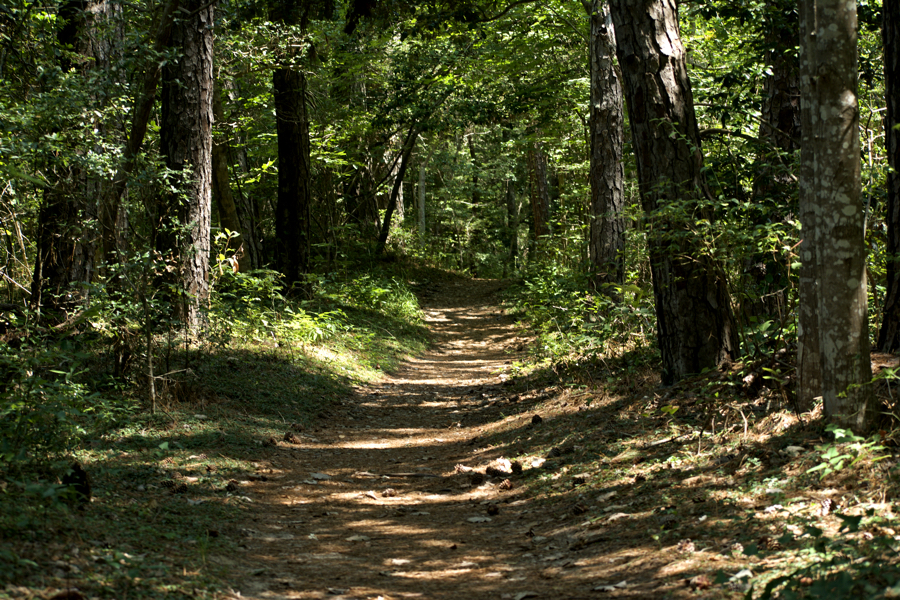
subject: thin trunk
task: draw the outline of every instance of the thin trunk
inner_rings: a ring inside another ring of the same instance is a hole
[[[704,197],[703,160],[690,83],[685,66],[685,51],[680,38],[675,0],[612,0],[611,7],[617,41],[617,51],[628,107],[642,204],[645,214],[657,317],[657,338],[663,362],[662,380],[668,384],[705,369],[714,368],[736,355],[738,348],[733,316],[723,268],[708,253],[702,240],[694,234],[691,226],[696,218],[708,218],[701,207]],[[686,215],[687,222],[680,224],[659,212],[674,205]]]
[[[878,349],[883,352],[894,352],[900,349],[900,131],[897,126],[900,122],[900,2],[885,2],[882,7],[883,15],[883,27],[882,31],[884,50],[885,94],[887,106],[885,121],[886,150],[889,166],[886,185],[887,205],[887,245],[886,249],[887,261],[886,294],[883,313],[883,319],[878,338]]]
[[[802,136],[800,166],[799,216],[803,227],[803,238],[798,250],[801,263],[798,286],[798,354],[797,359],[798,387],[797,400],[799,409],[805,411],[812,409],[815,401],[822,393],[822,365],[820,357],[818,307],[818,279],[819,267],[817,233],[817,208],[811,188],[815,172],[814,162],[816,138],[814,134],[814,115],[811,108],[805,103],[801,107],[801,128]],[[814,45],[810,37],[815,21],[815,12],[810,2],[802,1],[799,5],[799,15],[801,34],[801,65],[812,60]],[[803,99],[810,98],[812,93],[810,74],[801,72],[801,94]]]
[[[472,183],[472,192],[471,197],[473,214],[477,217],[478,211],[481,204],[481,192],[479,188],[479,170],[480,166],[478,160],[474,140],[475,135],[474,132],[467,136],[467,143],[470,155],[472,172],[471,185]]]
[[[161,124],[161,151],[170,170],[186,173],[183,198],[180,194],[170,194],[163,200],[162,217],[176,235],[164,234],[158,238],[158,247],[163,253],[174,252],[181,295],[176,305],[180,319],[190,329],[197,329],[202,322],[200,308],[208,295],[212,180],[213,72],[213,8],[203,0],[189,0],[185,7],[190,16],[179,22],[172,34],[172,46],[182,53],[180,57],[166,66],[162,97]]]
[[[156,96],[157,88],[165,62],[158,59],[168,46],[180,0],[166,0],[156,31],[152,51],[141,82],[139,94],[133,112],[132,121],[127,142],[124,147],[122,160],[112,181],[103,195],[100,210],[100,223],[102,235],[104,260],[108,263],[120,260],[119,253],[122,231],[121,224],[124,220],[121,210],[121,201],[125,191],[129,177],[135,167],[135,160],[140,152],[145,137]]]
[[[612,284],[621,285],[624,281],[625,222],[622,216],[624,208],[624,169],[622,157],[624,141],[624,113],[622,88],[613,60],[615,50],[615,37],[608,11],[605,15],[598,0],[584,2],[590,17],[590,67],[591,95],[590,118],[590,178],[591,192],[589,246],[589,259],[592,271],[591,284],[596,291],[614,295],[608,287]]]
[[[528,149],[528,157],[531,187],[530,197],[532,210],[535,240],[550,234],[550,197],[547,176],[547,166],[544,154],[538,142],[533,142]]]
[[[236,198],[232,191],[231,184],[230,165],[234,163],[231,148],[232,139],[227,133],[215,139],[212,152],[213,185],[212,193],[219,210],[220,223],[222,227],[238,234],[228,242],[228,250],[236,254],[240,271],[245,272],[259,268],[261,264],[261,253],[256,232],[256,220],[253,209],[240,194]],[[213,107],[215,122],[221,124],[225,121],[220,91],[217,87],[214,93]]]
[[[420,244],[424,246],[425,240],[426,218],[426,168],[424,162],[419,165],[418,200],[418,231]]]
[[[509,238],[509,258],[512,269],[515,270],[518,266],[518,258],[519,250],[518,241],[519,215],[518,204],[513,187],[512,180],[506,180],[506,198],[507,220],[507,226]]]
[[[809,143],[803,145],[804,156],[809,148],[811,168],[804,168],[801,192],[802,214],[815,213],[814,221],[803,224],[804,234],[811,231],[815,249],[813,261],[818,292],[814,300],[801,294],[800,302],[805,311],[818,310],[818,330],[803,327],[803,343],[811,336],[818,335],[820,369],[825,414],[859,432],[869,431],[877,415],[876,404],[871,392],[871,371],[867,317],[865,250],[863,237],[864,215],[861,199],[859,121],[857,97],[857,28],[856,3],[843,0],[801,0],[802,37],[801,72],[804,86],[803,111],[810,113],[803,122],[811,124]],[[809,383],[801,372],[801,385],[809,387]]]
[[[390,231],[390,226],[393,214],[396,208],[397,201],[402,183],[410,158],[415,147],[419,132],[417,126],[414,125],[409,131],[405,140],[399,164],[398,172],[394,182],[388,203],[377,244],[375,254],[379,257],[384,251]]]

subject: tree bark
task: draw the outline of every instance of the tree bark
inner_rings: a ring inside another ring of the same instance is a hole
[[[800,165],[799,215],[802,226],[802,240],[798,250],[801,263],[798,286],[798,353],[797,357],[798,391],[797,396],[798,408],[803,411],[812,410],[815,400],[822,395],[822,365],[820,357],[818,307],[818,275],[819,271],[817,249],[817,208],[811,188],[815,172],[815,149],[816,139],[813,128],[814,114],[809,106],[801,104],[801,129],[802,135]],[[810,38],[815,22],[813,7],[810,2],[799,2],[799,15],[801,34],[801,68],[810,69],[810,65],[804,65],[804,61],[809,62],[815,46]],[[808,72],[801,72],[801,103],[812,96],[811,79]]]
[[[519,220],[519,207],[513,187],[513,183],[511,179],[507,179],[505,184],[506,188],[505,192],[506,198],[507,220],[507,226],[509,238],[509,258],[512,270],[515,270],[518,266],[519,244],[518,236]]]
[[[284,276],[286,284],[291,287],[306,288],[305,276],[309,272],[311,224],[310,214],[311,204],[311,180],[310,135],[308,109],[306,101],[307,83],[304,72],[283,65],[273,72],[273,89],[278,149],[278,190],[275,214],[275,268]],[[274,0],[270,8],[270,18],[273,22],[299,26],[305,30],[312,3],[306,0]],[[287,59],[298,59],[293,50],[289,48],[285,51]]]
[[[887,288],[883,312],[883,318],[878,338],[878,349],[883,352],[896,352],[900,347],[900,199],[900,132],[897,128],[900,117],[900,5],[896,2],[885,2],[882,7],[883,23],[882,33],[884,49],[885,94],[887,106],[885,121],[886,152],[890,168],[887,174],[886,188],[887,202]]]
[[[591,93],[590,114],[590,182],[591,192],[589,240],[589,260],[591,267],[591,284],[594,290],[613,296],[615,295],[609,288],[610,284],[622,284],[624,280],[625,221],[622,217],[624,206],[624,170],[622,156],[624,141],[624,113],[622,88],[613,60],[615,50],[615,37],[609,14],[602,9],[600,1],[584,2],[590,18],[590,89]]]
[[[288,285],[302,284],[309,269],[310,239],[310,149],[309,126],[306,102],[306,79],[302,72],[283,68],[275,70],[273,79],[278,145],[278,197],[275,216],[276,234],[276,247],[275,258],[278,271],[283,274]]]
[[[420,162],[419,167],[418,192],[418,223],[417,227],[418,231],[420,245],[424,246],[425,242],[426,214],[426,167],[424,162]]]
[[[709,254],[690,226],[696,217],[707,217],[699,205],[704,196],[703,161],[690,84],[685,65],[685,51],[680,38],[675,0],[612,0],[611,7],[617,41],[617,51],[629,112],[642,204],[647,220],[649,252],[657,315],[657,337],[663,363],[662,381],[669,384],[690,374],[718,366],[737,354],[738,347],[733,317],[723,269]],[[672,212],[686,220],[680,224],[675,221]],[[676,209],[661,217],[660,210]]]
[[[773,193],[777,193],[785,186],[793,186],[795,180],[786,172],[781,154],[788,155],[800,149],[801,129],[799,63],[793,51],[799,44],[799,24],[793,15],[796,2],[789,0],[768,0],[767,10],[772,15],[767,37],[770,48],[766,54],[766,60],[771,72],[766,76],[759,136],[764,145],[754,184],[754,197],[763,198]]]
[[[190,15],[179,21],[172,34],[171,45],[181,53],[180,57],[165,67],[161,114],[161,150],[169,169],[185,173],[184,197],[177,193],[168,195],[163,201],[161,215],[177,235],[166,234],[159,236],[157,246],[163,253],[174,252],[181,296],[176,303],[177,314],[187,328],[195,330],[202,324],[200,308],[208,295],[212,179],[213,73],[213,8],[203,0],[188,0],[184,7]]]
[[[384,251],[390,231],[392,217],[397,205],[397,201],[408,164],[413,151],[415,147],[419,132],[418,127],[415,125],[410,128],[405,141],[400,159],[398,171],[396,175],[387,207],[385,213],[375,251],[376,256],[380,256]]]
[[[231,136],[225,133],[214,139],[212,154],[213,184],[212,190],[213,198],[218,206],[220,223],[222,227],[239,234],[228,242],[228,250],[236,254],[240,271],[245,272],[259,268],[262,261],[257,234],[256,221],[252,208],[241,198],[236,199],[231,188],[230,166],[234,163],[231,151]],[[214,91],[213,110],[215,122],[221,125],[225,120],[219,87]]]
[[[153,60],[149,61],[141,80],[140,89],[133,112],[132,120],[127,141],[124,147],[122,159],[115,175],[107,190],[102,196],[100,215],[104,260],[108,263],[119,260],[119,251],[121,243],[121,201],[127,186],[129,176],[133,170],[136,158],[140,152],[148,127],[164,62],[157,59],[169,43],[175,20],[175,15],[180,6],[180,0],[166,0],[155,34],[154,43],[151,54]]]
[[[535,141],[528,146],[528,158],[531,186],[530,196],[534,228],[534,240],[551,234],[550,221],[550,199],[546,159],[539,143]]]
[[[799,44],[799,25],[796,15],[796,0],[767,0],[766,63],[769,67],[765,81],[759,133],[760,148],[754,174],[753,197],[757,205],[766,206],[771,210],[761,214],[758,225],[785,219],[791,210],[791,198],[796,192],[796,179],[791,170],[793,154],[800,149],[801,130],[799,64],[795,51]],[[765,318],[771,317],[782,321],[787,311],[788,266],[785,260],[769,251],[752,253],[745,260],[745,272],[753,281],[754,295],[742,303],[742,313]]]
[[[83,290],[77,289],[77,284],[90,282],[96,270],[95,254],[101,233],[93,226],[98,216],[98,202],[108,183],[88,174],[85,169],[74,163],[67,166],[52,164],[47,169],[53,185],[44,192],[38,215],[38,226],[36,238],[36,254],[31,291],[31,305],[37,308],[62,311],[74,309],[84,298]],[[73,0],[61,5],[59,15],[62,25],[57,37],[60,45],[74,49],[75,60],[65,57],[59,61],[62,71],[74,70],[82,76],[110,72],[110,65],[115,59],[114,52],[123,34],[119,22],[122,7],[106,0]],[[101,86],[88,100],[99,110],[107,103]],[[97,129],[104,132],[116,128],[114,123],[96,122]],[[102,153],[102,148],[94,148],[97,153]]]
[[[818,310],[818,330],[802,329],[803,342],[811,336],[818,336],[823,401],[826,415],[858,432],[866,432],[872,425],[877,413],[870,387],[871,373],[868,332],[863,209],[861,201],[859,118],[857,98],[857,22],[856,3],[845,0],[800,0],[802,33],[801,76],[808,95],[803,97],[802,110],[809,113],[803,124],[809,123],[812,128],[802,151],[809,154],[810,167],[802,170],[801,215],[815,213],[814,221],[802,223],[804,234],[811,230],[815,251],[812,257],[817,293],[813,299],[802,294],[808,289],[801,287],[801,305],[807,311]],[[801,385],[808,387],[809,383],[801,372]]]

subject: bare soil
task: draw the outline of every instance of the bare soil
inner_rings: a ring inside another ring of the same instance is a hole
[[[652,540],[646,531],[666,529],[666,518],[634,515],[636,509],[615,507],[628,490],[578,489],[585,479],[569,473],[563,480],[569,493],[550,501],[536,484],[546,479],[548,490],[565,469],[552,459],[573,449],[561,446],[544,459],[517,460],[557,415],[585,412],[584,432],[603,429],[602,419],[575,394],[548,389],[521,389],[510,380],[510,368],[523,347],[524,334],[499,306],[497,295],[502,283],[489,280],[445,282],[422,302],[435,341],[429,351],[406,362],[392,375],[347,397],[317,429],[296,432],[299,443],[281,441],[258,466],[256,480],[242,482],[239,493],[251,498],[253,519],[235,534],[243,537],[242,550],[239,555],[208,557],[232,580],[233,598],[429,599],[626,598],[696,597],[709,583],[684,584],[706,560],[721,561],[708,567],[725,567],[723,556],[692,547],[686,556],[683,547]],[[728,596],[721,588],[714,597]]]

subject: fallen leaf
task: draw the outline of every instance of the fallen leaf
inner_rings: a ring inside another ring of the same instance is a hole
[[[346,538],[346,541],[354,542],[363,541],[367,541],[371,539],[370,537],[363,535],[355,535],[350,537]]]

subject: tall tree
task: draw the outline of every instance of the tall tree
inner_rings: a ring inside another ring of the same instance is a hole
[[[801,78],[804,91],[802,102],[804,131],[801,178],[801,214],[804,238],[801,256],[807,285],[800,288],[801,314],[817,311],[816,329],[805,323],[800,333],[804,353],[810,353],[806,343],[813,335],[818,337],[818,365],[821,376],[821,390],[812,389],[816,379],[800,371],[801,396],[823,396],[825,414],[859,431],[866,431],[872,424],[876,413],[869,383],[871,376],[868,335],[863,206],[861,202],[859,118],[857,95],[857,20],[856,3],[845,0],[801,0]],[[803,368],[816,356],[804,356],[799,366]]]
[[[547,171],[547,164],[546,157],[539,142],[535,140],[529,143],[527,150],[530,180],[530,197],[532,210],[534,230],[533,231],[535,240],[550,234],[550,195]]]
[[[393,184],[376,246],[376,255],[380,255],[384,252],[390,232],[392,218],[397,206],[398,198],[401,193],[403,179],[411,156],[415,147],[420,132],[419,125],[413,125],[409,130],[403,143],[398,160],[397,172]]]
[[[94,227],[98,214],[98,200],[107,184],[95,175],[91,175],[79,159],[63,165],[56,161],[47,168],[52,184],[44,190],[38,218],[31,302],[33,306],[46,309],[72,309],[81,299],[81,293],[73,285],[90,282],[96,269],[94,261],[99,233]],[[62,26],[57,35],[60,51],[59,67],[63,73],[75,72],[87,91],[80,96],[96,111],[101,111],[106,103],[103,91],[105,74],[110,73],[122,32],[119,26],[121,6],[107,0],[69,0],[60,7],[59,15]],[[82,147],[74,150],[83,161],[89,153],[89,148]],[[106,133],[111,124],[96,122],[97,131]],[[102,154],[101,148],[91,148],[91,153]]]
[[[624,113],[622,89],[614,63],[615,37],[608,9],[604,11],[599,0],[583,1],[590,18],[590,183],[591,191],[589,244],[588,248],[591,267],[591,283],[595,290],[609,293],[607,284],[622,284],[624,280],[624,221],[622,214],[624,207],[624,170],[622,158],[624,139]]]
[[[701,203],[704,195],[703,160],[690,83],[685,64],[685,50],[681,41],[675,0],[610,0],[617,41],[617,53],[622,72],[636,158],[641,201],[647,220],[649,248],[657,317],[657,335],[663,363],[662,380],[667,384],[707,368],[715,367],[735,355],[738,349],[733,315],[723,270],[686,223],[673,222],[673,214],[660,217],[660,211],[679,203],[678,209],[690,222],[702,215]]]
[[[176,14],[181,6],[180,0],[167,0],[160,15],[153,41],[138,88],[138,94],[132,113],[130,129],[123,149],[121,162],[111,182],[101,199],[100,218],[101,233],[104,259],[108,262],[118,261],[121,243],[122,219],[121,202],[144,141],[155,102],[159,81],[166,61],[159,59],[169,44],[174,26]]]
[[[185,184],[182,193],[169,193],[161,202],[161,217],[169,230],[158,237],[157,247],[166,254],[173,251],[181,297],[176,305],[179,317],[188,328],[195,329],[201,324],[200,306],[208,295],[212,177],[213,79],[213,7],[205,0],[188,0],[182,5],[187,14],[178,20],[171,35],[171,43],[180,56],[165,67],[161,112],[161,151],[170,170],[184,173]]]
[[[754,181],[754,197],[761,198],[778,191],[776,187],[793,186],[795,181],[781,164],[785,156],[798,150],[801,136],[799,62],[795,52],[799,42],[799,29],[796,10],[797,3],[792,0],[768,0],[766,13],[769,17],[765,34],[766,55],[765,59],[769,69],[764,82],[764,93],[759,135],[761,141],[765,144],[760,159],[761,164]]]
[[[288,286],[303,285],[305,274],[309,271],[311,186],[310,138],[306,74],[291,63],[302,58],[293,50],[301,44],[292,44],[285,52],[285,65],[276,68],[273,74],[273,87],[278,145],[278,193],[275,214],[275,266],[283,275]],[[270,12],[271,21],[305,29],[311,6],[306,0],[274,0]]]
[[[230,170],[235,161],[232,152],[232,137],[227,129],[221,130],[225,120],[220,87],[217,82],[213,98],[213,107],[214,119],[217,125],[217,133],[214,137],[212,152],[212,194],[219,211],[219,220],[222,227],[236,234],[229,242],[229,250],[237,256],[240,270],[245,272],[260,268],[262,260],[257,231],[256,216],[250,203],[241,194],[236,198],[232,192]]]
[[[883,313],[883,319],[878,338],[878,348],[883,352],[893,352],[900,349],[900,132],[898,128],[900,116],[900,5],[896,2],[885,2],[882,7],[882,31],[884,54],[885,95],[887,106],[885,121],[885,133],[887,157],[890,168],[887,174],[887,230],[888,238],[886,251],[887,257],[887,289]]]

